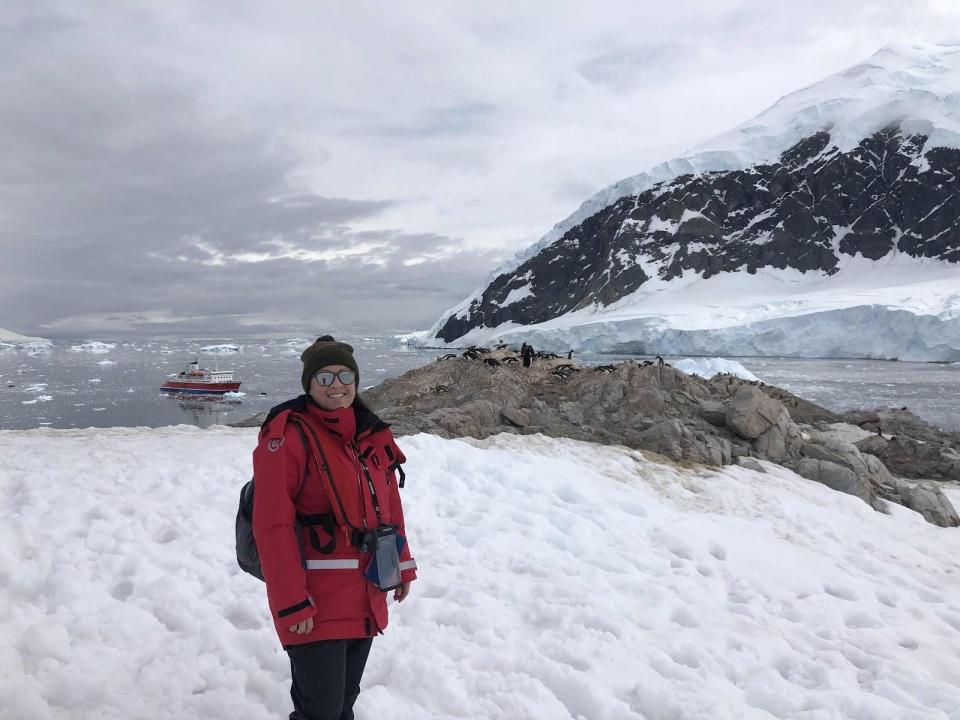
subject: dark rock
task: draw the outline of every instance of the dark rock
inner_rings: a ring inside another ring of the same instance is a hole
[[[707,400],[702,403],[700,407],[700,416],[710,424],[717,427],[724,427],[726,423],[727,405],[719,401]]]
[[[740,457],[737,461],[738,464],[743,467],[754,471],[766,474],[767,472],[760,462],[751,457]]]
[[[932,483],[919,483],[903,492],[903,504],[921,514],[928,522],[943,527],[960,527],[960,517],[949,500],[944,494],[941,489]]]
[[[769,428],[777,423],[781,415],[786,412],[782,404],[755,387],[744,385],[735,394],[727,409],[725,420],[726,426],[743,438],[752,440],[758,438]]]
[[[826,485],[831,488],[860,498],[872,506],[875,496],[870,487],[868,482],[846,466],[826,460],[807,458],[801,458],[796,465],[796,470],[799,475],[809,479]]]
[[[506,421],[515,427],[522,428],[527,426],[530,422],[528,414],[522,410],[511,408],[501,408],[501,414]]]
[[[896,436],[888,439],[880,436],[872,436],[855,443],[862,452],[878,457],[892,472],[905,477],[923,479],[951,480],[960,481],[960,453],[942,443],[919,440],[903,436]]]

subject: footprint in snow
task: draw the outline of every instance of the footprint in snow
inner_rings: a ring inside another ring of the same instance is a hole
[[[168,526],[157,531],[154,537],[156,541],[161,544],[167,544],[177,539],[179,535],[178,531],[174,527]]]
[[[722,545],[718,543],[711,543],[709,550],[710,554],[716,559],[721,561],[725,561],[727,557],[727,553],[726,548]]]
[[[858,595],[853,589],[840,586],[828,584],[824,586],[824,591],[831,596],[848,601],[855,601],[858,599]]]
[[[918,588],[917,593],[918,597],[922,600],[929,603],[941,603],[945,602],[945,598],[940,594],[924,588]]]
[[[955,631],[960,631],[960,615],[949,613],[940,613],[939,616],[943,621],[952,627]]]
[[[873,628],[879,627],[883,624],[875,617],[863,612],[854,612],[846,614],[844,618],[844,622],[847,627],[856,629]]]
[[[127,600],[133,593],[133,585],[131,581],[127,580],[122,580],[113,586],[113,587],[110,591],[111,596],[117,600],[123,602]]]
[[[226,615],[227,620],[238,630],[255,630],[260,628],[262,624],[260,618],[253,612],[245,606],[239,605],[230,609]]]
[[[891,608],[897,608],[899,598],[896,593],[878,591],[876,594],[877,600],[884,605]]]
[[[693,628],[698,627],[699,623],[691,612],[683,607],[679,607],[670,615],[670,620],[675,623],[684,627]]]

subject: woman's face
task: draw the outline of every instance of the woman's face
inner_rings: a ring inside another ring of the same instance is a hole
[[[322,368],[319,372],[327,372],[334,373],[333,383],[327,386],[321,385],[315,374],[311,379],[310,386],[310,396],[322,409],[330,411],[351,406],[356,396],[356,382],[344,385],[336,374],[342,371],[351,371],[351,368],[341,365],[330,365]]]

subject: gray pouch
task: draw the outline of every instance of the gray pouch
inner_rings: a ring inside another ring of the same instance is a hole
[[[397,534],[395,526],[387,525],[377,528],[377,544],[365,576],[382,591],[392,590],[402,585],[398,547],[402,541],[401,537]]]

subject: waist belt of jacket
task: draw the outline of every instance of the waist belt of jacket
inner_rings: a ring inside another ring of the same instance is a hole
[[[367,528],[361,527],[361,523],[351,521],[348,510],[345,506],[342,493],[330,468],[321,437],[326,430],[318,431],[312,419],[305,414],[293,412],[289,419],[305,431],[312,456],[321,476],[326,477],[329,497],[333,510],[331,519],[324,518],[328,513],[307,517],[318,519],[314,524],[322,525],[327,532],[331,520],[347,530],[352,544],[358,545]],[[375,487],[367,467],[355,443],[351,441],[350,446],[356,457],[367,483],[379,526],[383,524],[382,513]],[[311,545],[314,540],[315,530],[311,527]],[[331,542],[322,547],[331,547],[327,552],[332,552]],[[357,497],[358,504],[364,502],[363,497]],[[314,548],[321,552],[325,552],[317,547],[319,538]]]

